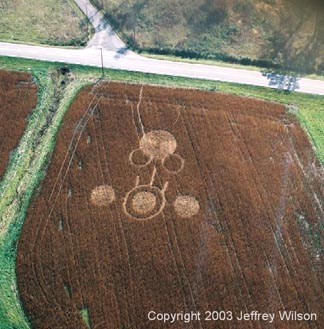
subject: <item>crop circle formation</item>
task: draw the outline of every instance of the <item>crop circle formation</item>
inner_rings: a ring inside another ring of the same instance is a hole
[[[160,130],[154,130],[145,134],[140,141],[140,148],[143,152],[143,153],[147,155],[158,159],[162,159],[174,153],[177,147],[177,143],[175,137],[170,133],[166,131]]]
[[[196,198],[189,196],[181,196],[177,197],[174,203],[174,208],[177,215],[182,218],[189,218],[195,216],[199,211],[200,207],[199,203],[196,199]]]
[[[114,189],[111,186],[107,185],[101,185],[94,188],[91,193],[90,200],[90,201],[94,206],[101,207],[107,206],[115,200],[115,193]]]
[[[154,194],[150,192],[146,191],[142,191],[135,194],[132,200],[132,206],[135,212],[139,213],[140,214],[146,214],[152,212],[156,205],[156,198]]]
[[[157,187],[148,185],[142,185],[137,187],[132,190],[126,195],[124,205],[126,213],[132,217],[136,219],[148,219],[157,216],[163,209],[165,205],[165,197],[163,191]]]
[[[28,211],[17,246],[16,267],[18,291],[26,314],[33,328],[86,328],[90,321],[91,328],[148,328],[147,317],[142,315],[161,308],[182,310],[194,297],[202,309],[220,309],[224,300],[236,307],[246,301],[263,309],[269,307],[269,296],[273,305],[291,306],[302,311],[306,307],[319,314],[323,314],[324,296],[324,281],[320,250],[304,229],[306,221],[323,233],[320,226],[323,217],[321,211],[323,183],[320,164],[314,164],[315,155],[305,133],[293,117],[286,117],[286,109],[282,104],[218,93],[145,86],[146,94],[142,100],[140,118],[134,117],[142,86],[109,82],[87,88],[79,94],[64,118],[48,172]],[[86,138],[81,138],[74,152],[65,153],[75,140],[76,125],[97,98],[98,117],[89,121],[79,136],[93,135],[95,144],[90,148]],[[279,246],[271,228],[277,224],[275,210],[282,193],[283,182],[287,194],[285,218]],[[174,109],[180,104],[186,110],[175,126],[165,125],[174,121]],[[274,282],[269,266],[281,268],[288,263],[288,270],[280,270],[280,280]],[[68,165],[75,155],[85,163],[82,171]],[[196,279],[198,271],[201,275],[192,295],[187,280]],[[299,162],[312,167],[305,178]],[[324,318],[319,316],[318,328],[324,328]],[[236,121],[240,123],[239,132],[232,128]],[[284,183],[281,178],[284,172],[290,176]],[[301,298],[296,298],[295,287],[299,287]],[[292,160],[288,168],[285,160],[288,154]],[[282,322],[278,319],[273,328],[279,328]],[[287,133],[286,124],[295,124]],[[141,132],[138,124],[141,119],[143,123]],[[309,278],[309,284],[304,284],[305,277]],[[10,289],[11,280],[5,282]],[[299,324],[303,329],[310,326]],[[184,326],[179,322],[175,328]],[[287,246],[282,254],[282,245]],[[268,163],[270,156],[274,164]],[[73,196],[68,197],[71,189]]]
[[[171,174],[177,174],[183,170],[184,166],[184,160],[180,155],[176,154],[170,154],[170,155],[166,157],[162,160],[162,164],[165,170]]]
[[[152,156],[150,156],[146,154],[140,149],[136,149],[131,152],[129,158],[131,164],[137,167],[144,167],[149,164],[152,160]]]

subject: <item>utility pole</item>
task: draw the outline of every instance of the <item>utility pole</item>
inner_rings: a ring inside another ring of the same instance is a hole
[[[102,77],[104,77],[104,72],[103,59],[103,55],[102,48],[100,48],[101,54],[101,65],[102,73]]]

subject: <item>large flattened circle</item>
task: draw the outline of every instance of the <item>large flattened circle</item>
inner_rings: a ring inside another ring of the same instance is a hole
[[[136,213],[143,214],[143,215],[148,214],[153,211],[156,205],[156,198],[154,194],[148,191],[143,191],[136,194],[135,194],[132,200],[132,207]]]
[[[177,147],[177,142],[174,136],[170,133],[166,131],[162,130],[154,130],[145,134],[140,141],[140,149],[148,156],[153,157],[158,159],[162,159],[174,153]]]

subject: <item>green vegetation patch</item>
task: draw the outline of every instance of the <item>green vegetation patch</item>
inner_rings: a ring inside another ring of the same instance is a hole
[[[69,46],[82,46],[86,44],[88,39],[88,31],[89,25],[87,20],[76,5],[73,0],[2,0],[0,3],[0,40],[2,41],[19,43],[23,42],[54,45]]]
[[[287,69],[323,75],[324,67],[324,50],[322,46],[324,41],[324,26],[323,21],[324,5],[322,0],[237,0],[233,1],[219,0],[166,0],[162,1],[150,0],[91,0],[92,3],[102,10],[114,27],[134,49],[162,55],[174,55],[187,58],[205,58],[247,65],[255,65],[267,68]]]
[[[91,328],[90,322],[89,311],[87,307],[85,307],[80,310],[80,312],[81,316],[84,322],[88,329],[92,329]]]

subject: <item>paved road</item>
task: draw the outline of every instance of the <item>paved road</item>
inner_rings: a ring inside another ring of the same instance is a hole
[[[94,28],[95,32],[94,36],[92,38],[88,43],[87,48],[102,48],[109,51],[117,51],[126,47],[125,43],[120,39],[112,29],[108,22],[104,18],[101,12],[96,9],[88,0],[74,0],[75,2],[83,12],[89,19]]]
[[[101,67],[101,48],[102,48],[104,67],[116,69],[122,69],[126,70],[186,77],[225,81],[266,87],[277,88],[280,86],[288,86],[288,82],[291,88],[298,88],[297,91],[315,94],[324,95],[324,81],[305,79],[303,78],[298,81],[290,80],[286,77],[271,75],[266,76],[259,72],[246,70],[200,64],[195,64],[160,60],[143,57],[126,49],[124,44],[112,30],[110,26],[90,3],[88,0],[74,0],[88,16],[94,27],[96,32],[86,48],[82,49],[70,49],[53,47],[24,45],[20,44],[0,43],[0,55],[35,59],[96,66]]]

